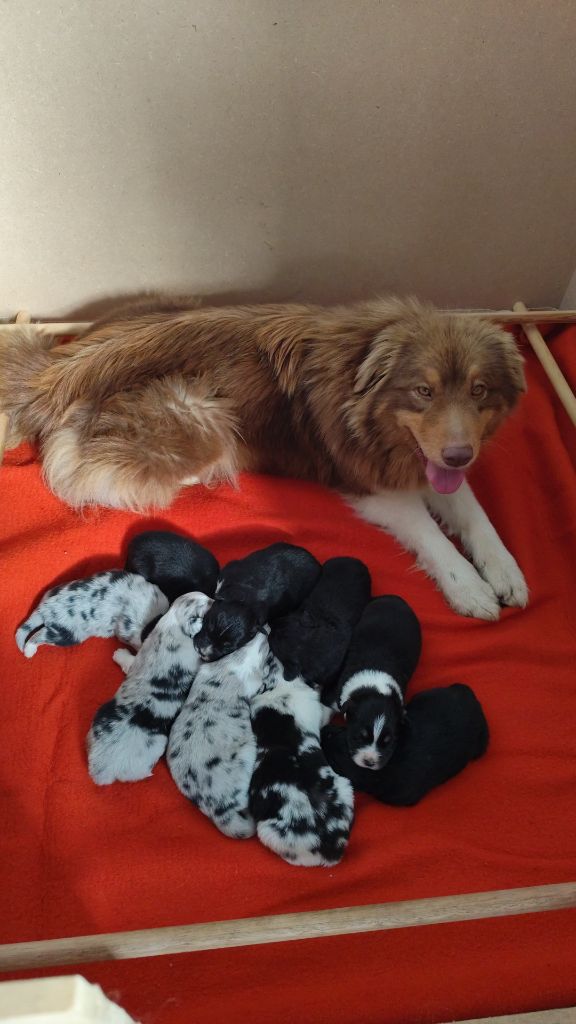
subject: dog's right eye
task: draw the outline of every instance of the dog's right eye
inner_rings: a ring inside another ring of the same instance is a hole
[[[420,385],[414,389],[416,394],[421,398],[430,400],[433,396],[432,388],[427,385]]]

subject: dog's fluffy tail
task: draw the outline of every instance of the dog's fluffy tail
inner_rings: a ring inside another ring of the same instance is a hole
[[[100,402],[80,398],[71,404],[57,427],[46,436],[43,443],[44,472],[48,485],[60,497],[74,507],[96,504],[139,511],[151,507],[162,508],[168,506],[184,483],[206,483],[235,476],[237,468],[238,429],[233,413],[224,400],[212,394],[209,384],[201,378],[190,382],[179,375],[171,375],[125,392],[119,392]]]
[[[44,420],[44,411],[36,407],[40,393],[38,383],[44,372],[50,367],[54,358],[50,351],[54,346],[55,342],[53,337],[42,333],[32,326],[22,326],[16,330],[4,331],[0,330],[0,411],[8,415],[9,425],[7,447],[13,447],[25,438],[34,438],[41,433]]]

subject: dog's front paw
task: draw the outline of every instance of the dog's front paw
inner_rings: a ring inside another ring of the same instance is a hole
[[[459,614],[485,620],[496,620],[500,613],[500,603],[492,587],[479,575],[471,564],[462,559],[462,565],[454,566],[440,582],[443,591],[449,604]]]
[[[475,563],[479,572],[483,578],[490,586],[498,598],[501,604],[508,606],[525,607],[528,602],[529,593],[525,579],[516,561],[506,549],[504,547],[487,551],[480,556],[475,558]]]

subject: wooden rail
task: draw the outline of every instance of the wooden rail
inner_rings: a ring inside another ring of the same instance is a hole
[[[0,973],[98,961],[139,958],[346,935],[535,913],[576,907],[576,882],[548,885],[344,908],[151,929],[0,945]]]

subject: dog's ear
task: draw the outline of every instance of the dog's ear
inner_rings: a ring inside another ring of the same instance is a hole
[[[347,717],[356,710],[357,703],[352,696],[339,707],[340,712]]]
[[[366,394],[387,381],[396,365],[404,344],[403,332],[399,331],[396,325],[391,325],[375,337],[357,371],[354,386],[354,394]]]
[[[524,360],[520,352],[517,344],[513,336],[510,332],[503,330],[499,332],[500,347],[504,357],[505,365],[505,369],[512,387],[516,392],[521,393],[527,390],[524,368]]]

